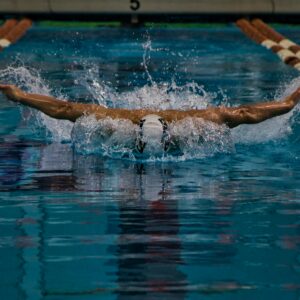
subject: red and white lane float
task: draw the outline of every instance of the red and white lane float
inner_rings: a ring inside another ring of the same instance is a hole
[[[251,24],[248,20],[244,19],[239,19],[236,23],[236,24],[242,31],[247,36],[262,46],[266,48],[271,50],[272,52],[276,53],[283,62],[299,70],[300,72],[300,60],[298,56],[293,52],[289,49],[286,48],[282,45],[266,36],[263,31],[259,30]]]
[[[0,29],[0,50],[4,50],[3,49],[8,47],[12,44],[17,42],[21,37],[25,35],[26,31],[32,26],[32,21],[29,19],[25,18],[18,22],[17,21],[13,19],[6,21]]]
[[[288,49],[294,53],[299,59],[300,57],[300,46],[298,45],[294,42],[284,36],[276,31],[267,24],[265,23],[260,19],[255,19],[251,21],[252,25],[270,39],[277,43],[286,49]]]
[[[3,37],[4,38],[5,35],[17,24],[17,20],[13,19],[8,19],[10,20],[6,20],[0,28],[0,41]]]

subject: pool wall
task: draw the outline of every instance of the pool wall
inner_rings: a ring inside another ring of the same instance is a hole
[[[165,17],[176,16],[185,16],[189,17],[194,16],[202,17],[206,19],[208,15],[214,19],[223,19],[227,16],[253,15],[255,14],[272,16],[276,19],[284,16],[295,17],[300,15],[300,1],[296,0],[220,0],[188,0],[184,1],[180,0],[126,0],[128,1],[120,0],[74,0],[70,1],[52,0],[0,0],[0,15],[4,16],[10,14],[23,14],[37,16],[47,16],[53,18],[72,16],[76,15],[76,18],[98,18],[100,15],[108,17],[126,17],[134,15],[141,17],[156,19],[164,15]]]

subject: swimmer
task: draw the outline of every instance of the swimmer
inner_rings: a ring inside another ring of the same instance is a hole
[[[100,105],[92,104],[86,104],[62,101],[50,96],[27,93],[13,85],[8,85],[0,84],[0,89],[10,100],[36,109],[53,118],[67,120],[74,122],[82,116],[89,115],[93,115],[98,119],[109,117],[113,119],[126,119],[139,126],[140,130],[136,142],[136,147],[139,152],[143,153],[147,139],[153,141],[158,141],[165,151],[169,148],[170,138],[168,131],[168,124],[181,120],[188,117],[199,118],[219,124],[226,124],[229,128],[233,128],[243,124],[254,124],[262,122],[266,120],[289,112],[300,102],[300,88],[285,98],[281,101],[272,101],[246,105],[242,105],[237,107],[210,107],[206,109],[181,111],[179,110],[164,110],[136,109],[108,108]]]

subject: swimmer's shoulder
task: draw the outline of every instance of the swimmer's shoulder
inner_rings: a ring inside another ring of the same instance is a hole
[[[122,119],[131,121],[134,124],[139,124],[141,118],[150,113],[149,112],[148,110],[138,109],[134,109],[112,108],[107,108],[103,106],[97,106],[92,110],[92,114],[94,114],[97,120],[98,119],[108,118],[117,119]]]
[[[159,114],[162,117],[168,122],[174,122],[182,120],[186,118],[199,118],[210,121],[218,123],[220,123],[219,113],[219,109],[215,107],[210,107],[212,108],[203,109],[195,110],[197,109],[187,110],[172,110],[160,111]]]

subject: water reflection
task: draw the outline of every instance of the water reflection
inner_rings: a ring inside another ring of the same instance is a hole
[[[22,161],[22,152],[27,147],[26,143],[16,142],[3,141],[0,145],[0,167],[1,165],[0,174],[0,190],[4,191],[5,190],[9,190],[17,185],[21,179],[23,174]]]
[[[165,168],[159,169],[139,164],[137,164],[136,169],[134,189],[129,202],[125,200],[120,202],[120,233],[118,241],[118,280],[120,288],[118,299],[152,299],[156,298],[171,299],[185,299],[186,276],[179,268],[182,263],[181,254],[181,244],[179,234],[180,221],[178,214],[178,205],[177,201],[172,201],[168,198],[172,195],[169,170]]]
[[[274,294],[292,299],[298,292],[299,259],[299,190],[296,184],[300,174],[297,166],[287,167],[277,161],[267,167],[251,153],[245,157],[239,154],[198,162],[154,164],[142,164],[117,160],[106,160],[101,157],[75,155],[68,144],[34,145],[15,145],[11,143],[2,152],[1,167],[3,171],[11,160],[20,176],[12,181],[9,176],[2,176],[9,179],[1,195],[0,224],[3,228],[0,233],[0,252],[3,257],[13,257],[9,263],[3,263],[1,268],[15,270],[7,278],[7,287],[0,294],[11,294],[9,283],[18,286],[17,292],[20,299],[31,299],[77,297],[99,297],[105,294],[108,298],[131,299],[175,298],[180,299],[216,294],[229,299],[240,299],[242,295],[252,297],[255,289],[270,295],[270,285]],[[283,178],[293,178],[287,181]]]
[[[137,164],[130,162],[105,160],[98,156],[79,156],[74,154],[68,145],[57,144],[54,151],[51,145],[41,147],[39,159],[34,161],[37,169],[33,176],[31,186],[41,191],[60,192],[62,186],[68,191],[89,193],[75,198],[68,198],[47,197],[46,209],[48,217],[43,221],[46,244],[43,253],[49,260],[45,267],[46,277],[50,279],[56,265],[64,264],[66,275],[73,269],[80,268],[81,263],[76,263],[78,255],[84,260],[88,257],[95,259],[102,253],[104,265],[110,265],[102,270],[101,275],[94,271],[74,289],[66,282],[46,281],[46,295],[85,295],[102,293],[106,291],[117,293],[119,299],[146,298],[158,297],[184,299],[187,290],[208,293],[219,293],[243,288],[238,282],[228,281],[227,275],[221,280],[205,281],[206,273],[190,272],[185,265],[231,264],[236,252],[233,246],[234,240],[230,230],[231,224],[228,218],[232,212],[233,204],[229,196],[222,195],[221,184],[213,180],[207,185],[206,176],[201,176],[197,169],[189,169],[189,176],[183,176],[174,169],[173,165]],[[72,256],[54,255],[56,246],[64,247],[78,244],[84,247],[82,251],[77,248]],[[108,234],[116,236],[115,243],[106,243],[91,255],[91,249],[85,249],[87,245],[98,245]],[[76,210],[85,216],[80,221],[81,227],[85,224],[84,236],[72,231],[79,225],[76,215]],[[108,280],[107,273],[115,273],[115,283],[105,287],[103,279]],[[202,200],[201,204],[195,196],[199,193],[200,185],[202,197],[212,198],[215,202]],[[70,227],[66,237],[58,227],[63,225]],[[113,202],[113,206],[107,210],[107,202]],[[92,259],[91,266],[87,265],[86,269],[94,270]],[[78,281],[72,276],[68,275],[69,280]],[[111,252],[114,256],[113,260],[107,253]],[[101,230],[94,225],[101,224]],[[87,278],[95,284],[88,284]],[[64,171],[66,175],[57,175]],[[55,235],[48,236],[47,231]],[[72,264],[63,262],[71,260]],[[102,211],[106,208],[106,216]],[[60,206],[63,210],[60,214]]]

